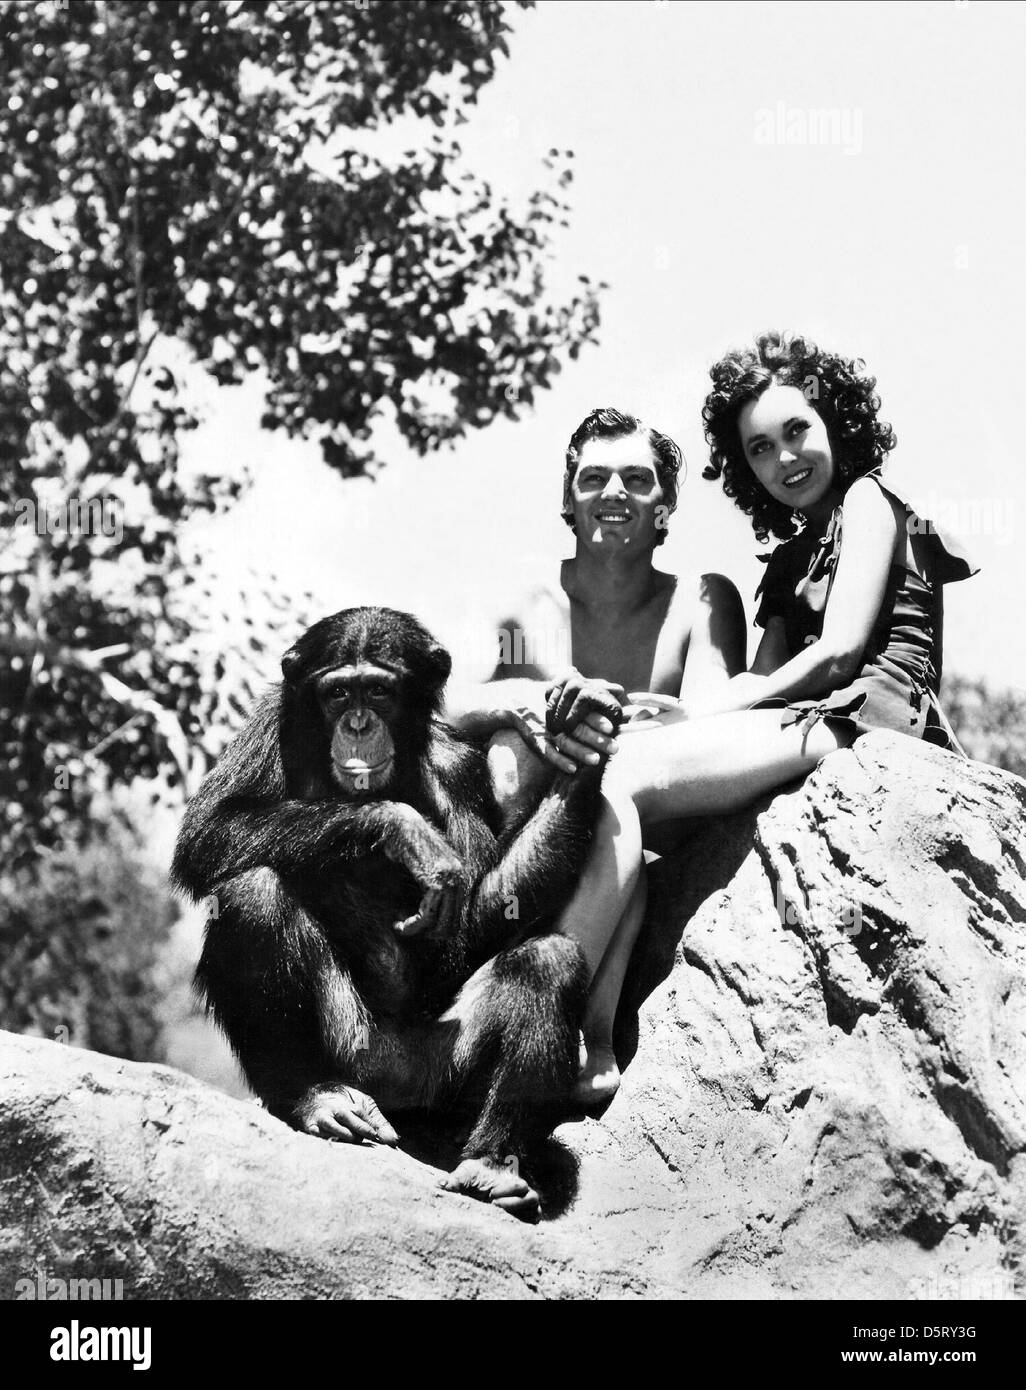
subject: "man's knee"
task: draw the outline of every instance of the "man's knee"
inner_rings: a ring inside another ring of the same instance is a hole
[[[502,812],[506,815],[519,810],[525,798],[537,792],[551,774],[544,763],[528,746],[519,733],[514,730],[501,730],[490,739],[487,754],[488,766],[496,799]]]
[[[626,759],[619,753],[608,761],[602,780],[602,792],[605,805],[604,815],[615,830],[621,824],[634,826],[638,819],[639,810],[638,806],[639,784],[635,771]]]

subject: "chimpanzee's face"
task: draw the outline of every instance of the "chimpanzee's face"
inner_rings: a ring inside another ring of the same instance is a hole
[[[317,676],[315,685],[318,702],[330,732],[330,755],[332,776],[342,795],[356,797],[378,794],[387,786],[394,769],[396,752],[393,732],[400,708],[400,679],[397,673],[381,665],[362,662],[323,672]]]
[[[280,729],[283,769],[293,796],[316,799],[333,793],[354,800],[393,794],[400,780],[413,776],[424,754],[451,662],[449,655],[412,615],[377,606],[343,610],[311,626],[282,657],[283,688]]]

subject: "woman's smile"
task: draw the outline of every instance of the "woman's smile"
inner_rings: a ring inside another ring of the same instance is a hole
[[[803,466],[785,477],[782,481],[784,487],[791,489],[798,489],[809,480],[813,472],[813,466]]]
[[[824,509],[836,498],[836,471],[825,422],[798,388],[774,382],[761,395],[742,406],[737,420],[743,452],[753,473],[772,498],[807,516]]]

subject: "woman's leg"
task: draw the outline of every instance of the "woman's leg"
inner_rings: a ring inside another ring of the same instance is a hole
[[[621,740],[620,752],[610,761],[603,786],[608,795],[632,797],[644,826],[695,815],[724,814],[744,807],[765,792],[809,773],[827,754],[850,745],[855,732],[837,722],[819,719],[805,732],[797,723],[781,728],[779,708],[716,715],[657,728]]]

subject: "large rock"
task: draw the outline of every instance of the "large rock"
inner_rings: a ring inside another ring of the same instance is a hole
[[[621,1092],[602,1121],[562,1126],[543,1170],[551,1217],[537,1227],[436,1189],[438,1170],[409,1153],[332,1146],[294,1134],[259,1110],[177,1073],[5,1034],[0,1052],[0,1296],[10,1297],[20,1277],[123,1278],[126,1297],[254,1296],[553,1297],[1007,1297],[1023,1274],[1023,1216],[1026,1209],[1026,782],[895,735],[878,733],[833,756],[799,788],[702,830],[684,852],[653,867],[651,914],[627,990],[640,1016],[624,1018],[622,1046],[634,1055]]]

